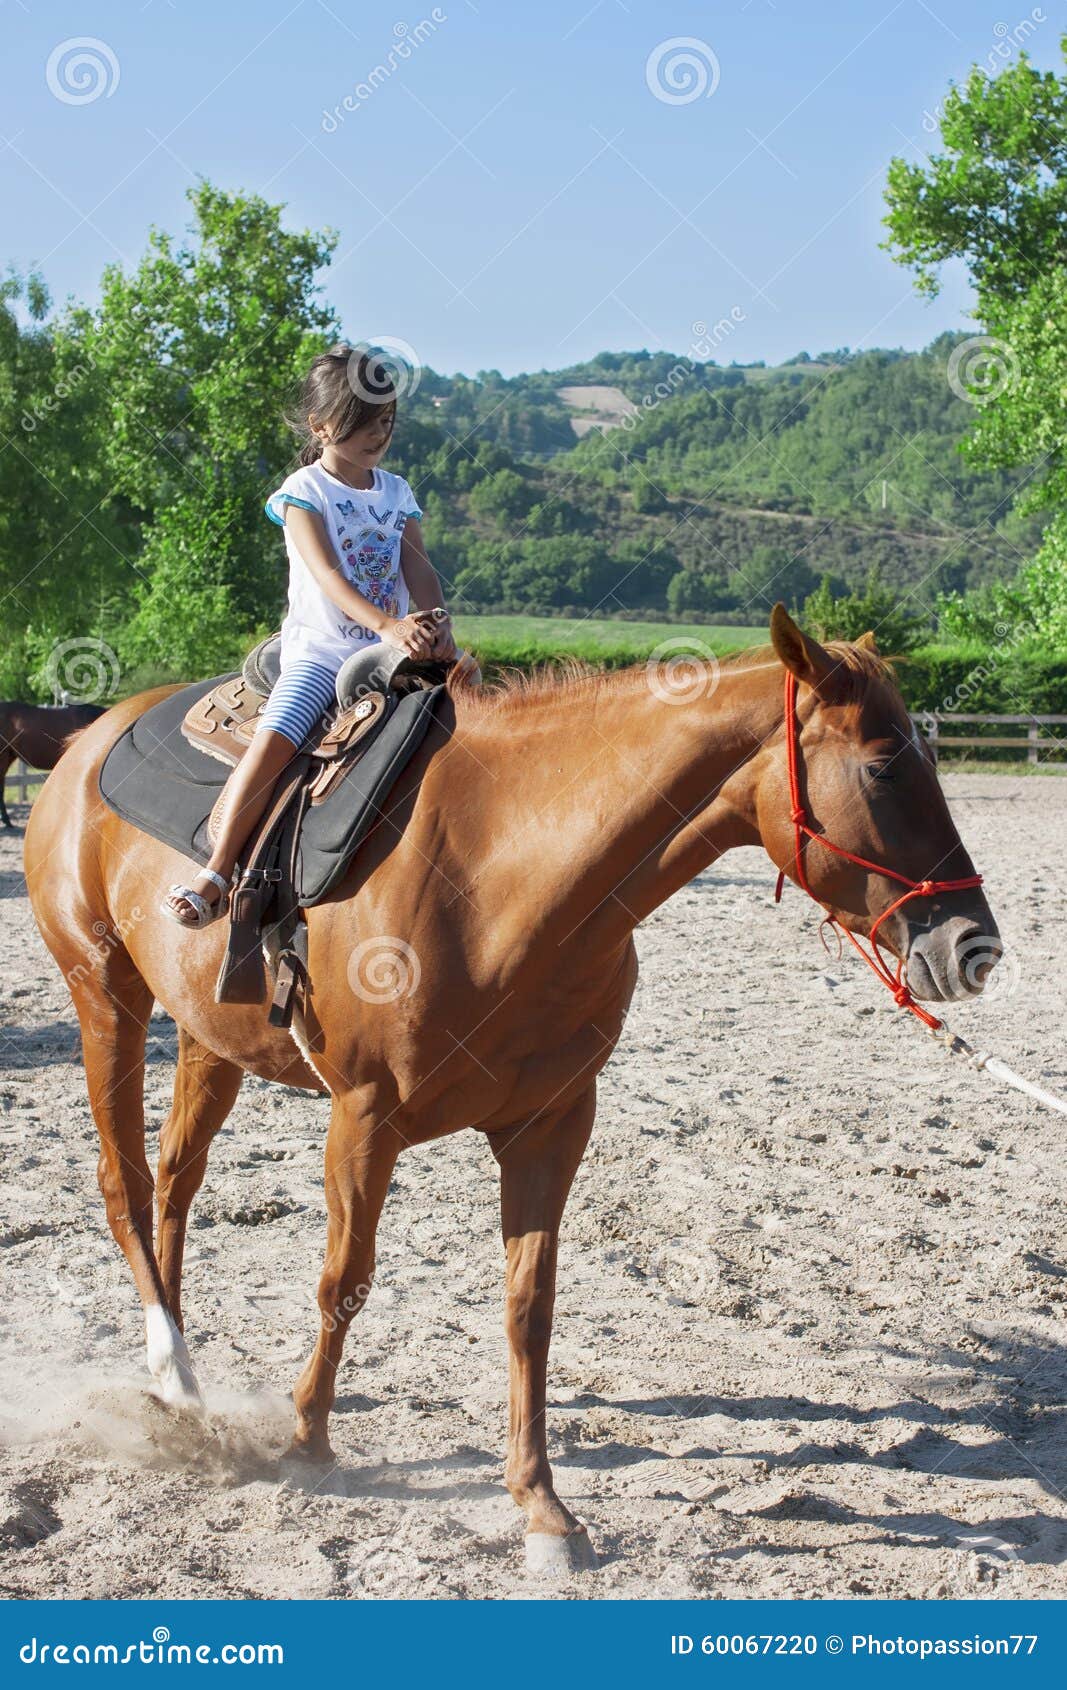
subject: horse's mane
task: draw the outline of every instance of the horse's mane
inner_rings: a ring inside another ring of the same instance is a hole
[[[648,660],[613,670],[604,670],[576,657],[566,656],[557,660],[545,660],[529,670],[507,669],[482,687],[470,688],[459,676],[454,685],[449,677],[449,689],[461,714],[514,712],[555,698],[582,699],[608,694],[624,695],[648,684]],[[870,649],[844,641],[826,641],[824,647],[840,664],[850,699],[862,698],[872,680],[896,686],[892,663]],[[771,644],[738,650],[717,660],[719,669],[727,672],[743,668],[780,667],[780,659]],[[685,652],[672,652],[674,660],[685,660]],[[694,652],[693,662],[703,661]]]

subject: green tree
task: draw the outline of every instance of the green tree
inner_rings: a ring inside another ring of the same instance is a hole
[[[661,489],[646,475],[639,472],[633,482],[631,495],[634,510],[639,513],[656,514],[666,509],[667,501]]]
[[[919,164],[897,157],[890,162],[886,188],[888,240],[884,245],[898,261],[915,269],[919,291],[931,296],[939,292],[939,269],[949,258],[964,257],[979,294],[979,314],[984,321],[988,308],[1022,296],[1051,269],[1067,261],[1067,83],[1053,72],[1039,72],[1023,54],[993,78],[975,66],[962,87],[951,87],[943,103],[940,128],[944,151]]]
[[[887,191],[889,251],[916,271],[919,290],[936,293],[939,267],[950,257],[963,256],[978,292],[977,318],[992,338],[974,348],[970,382],[966,375],[967,346],[959,348],[954,378],[976,409],[974,425],[962,448],[971,461],[984,467],[1019,470],[1020,509],[1052,511],[1037,558],[1021,570],[1016,582],[993,588],[972,610],[955,594],[940,601],[942,625],[960,632],[1030,619],[1036,629],[1059,644],[1067,643],[1067,404],[1063,373],[1067,365],[1067,77],[1036,70],[1024,55],[994,78],[974,69],[963,88],[950,90],[940,126],[946,150],[920,166],[897,158],[890,166]]]
[[[802,621],[806,630],[820,640],[837,639],[853,641],[869,630],[874,632],[880,650],[895,655],[913,648],[927,631],[924,621],[901,602],[898,591],[882,580],[877,570],[871,569],[864,590],[836,597],[830,576],[824,576],[817,589],[806,598],[802,611]]]
[[[74,309],[55,331],[58,349],[90,366],[103,414],[99,419],[114,496],[126,500],[144,532],[132,618],[123,637],[123,656],[193,675],[230,658],[236,637],[262,623],[276,623],[285,597],[281,547],[271,540],[262,511],[262,499],[292,457],[292,440],[283,419],[298,379],[312,357],[338,332],[333,312],[318,300],[317,273],[328,261],[335,237],[283,229],[281,209],[253,196],[229,195],[203,182],[189,193],[194,219],[189,239],[179,242],[154,230],[140,265],[129,275],[116,265],[105,270],[97,309]]]
[[[531,507],[533,495],[526,479],[512,468],[501,468],[478,482],[470,493],[470,506],[476,513],[507,523],[520,521]]]
[[[742,610],[751,608],[756,619],[780,600],[796,603],[813,588],[815,576],[806,558],[791,554],[787,549],[775,546],[757,545],[744,563],[729,574],[729,587]]]
[[[733,603],[733,597],[724,579],[708,572],[685,569],[680,569],[669,581],[666,594],[668,608],[676,614],[691,613],[705,615],[725,608]]]
[[[76,635],[112,642],[121,619],[120,600],[137,578],[132,560],[140,540],[122,499],[112,498],[96,398],[98,379],[90,363],[57,340],[47,290],[39,276],[22,279],[12,274],[0,283],[0,471],[0,611],[5,638],[0,643],[0,694],[49,696],[52,687],[42,674],[57,643]]]

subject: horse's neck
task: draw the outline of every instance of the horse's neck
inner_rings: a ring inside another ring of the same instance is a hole
[[[724,852],[737,845],[759,843],[754,790],[763,748],[782,720],[781,669],[777,662],[723,669],[716,684],[692,700],[671,702],[646,686],[628,681],[532,701],[527,711],[510,717],[511,757],[525,757],[519,782],[506,784],[514,837],[528,837],[542,859],[547,857],[555,896],[543,915],[587,936],[626,937],[638,922]]]

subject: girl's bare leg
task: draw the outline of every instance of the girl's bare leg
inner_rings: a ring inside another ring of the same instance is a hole
[[[286,736],[266,728],[259,728],[242,759],[227,780],[217,841],[207,867],[229,880],[233,873],[240,851],[263,813],[282,771],[296,754],[297,748]],[[222,896],[219,888],[205,877],[204,870],[198,870],[187,884],[214,907]],[[192,923],[195,913],[188,901],[175,896],[170,901],[181,916]]]

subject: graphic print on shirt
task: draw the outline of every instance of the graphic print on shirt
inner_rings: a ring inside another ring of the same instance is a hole
[[[394,618],[400,612],[396,588],[398,548],[395,536],[391,536],[382,528],[364,530],[353,552],[346,555],[354,570],[354,585],[377,609]]]
[[[380,513],[368,500],[367,509],[372,518],[383,528],[388,526],[391,518],[393,527],[402,532],[409,513],[405,511],[393,511],[390,506]],[[337,512],[344,518],[353,518],[358,514],[352,500],[337,501]],[[343,525],[338,525],[338,535],[344,534],[345,530]]]
[[[344,572],[351,583],[373,606],[387,616],[397,617],[400,612],[397,584],[400,549],[400,525],[390,530],[387,525],[393,513],[390,508],[381,516],[368,504],[369,513],[376,518],[379,526],[365,526],[350,533],[347,521],[338,524],[337,530],[341,545]],[[358,513],[352,500],[336,501],[336,509],[339,516],[346,519],[356,518]]]

